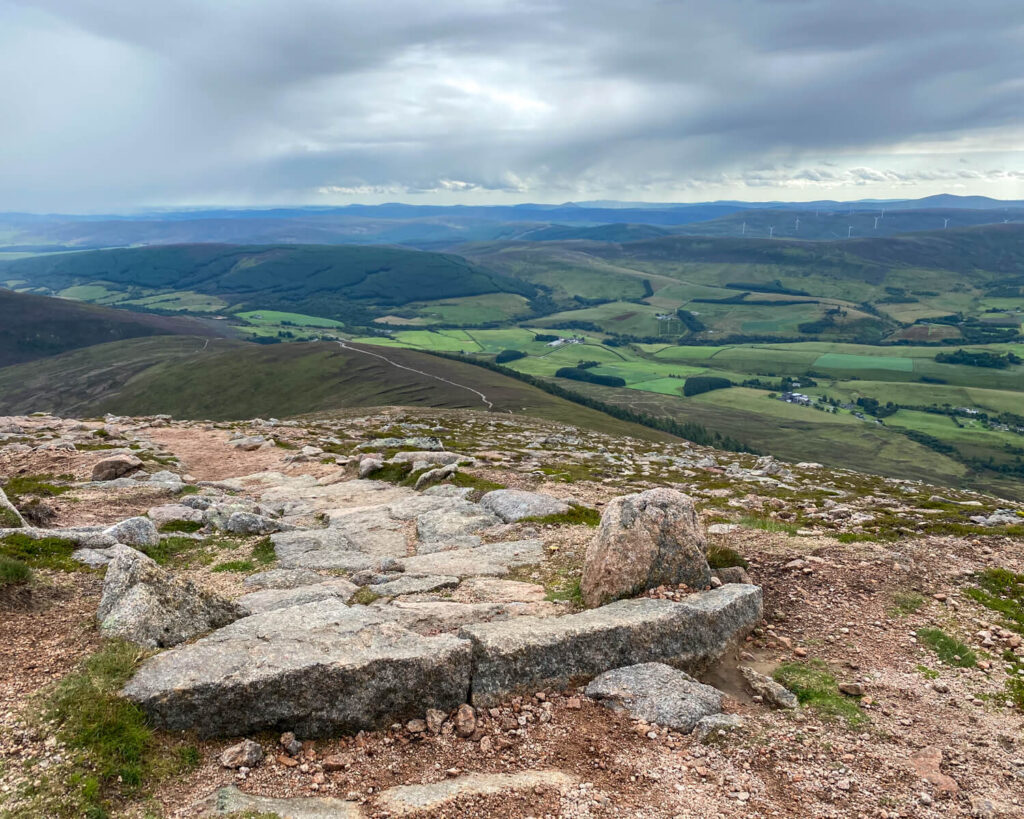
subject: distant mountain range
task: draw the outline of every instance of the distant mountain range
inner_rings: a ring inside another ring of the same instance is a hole
[[[97,248],[196,243],[267,244],[392,244],[427,249],[446,249],[468,242],[504,240],[548,241],[578,238],[613,242],[677,233],[701,235],[745,235],[743,223],[758,236],[774,227],[774,234],[812,240],[846,238],[851,224],[855,235],[883,235],[941,228],[948,217],[951,227],[1024,220],[1024,200],[1004,201],[984,197],[943,194],[915,200],[782,202],[639,203],[610,201],[502,206],[448,206],[392,204],[333,207],[257,208],[191,208],[176,210],[151,210],[127,214],[84,215],[0,213],[0,253],[37,253]],[[796,227],[796,218],[801,219],[803,231]],[[811,215],[821,223],[812,227]]]

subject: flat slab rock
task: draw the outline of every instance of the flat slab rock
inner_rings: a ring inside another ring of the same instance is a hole
[[[428,707],[451,712],[466,700],[471,674],[471,644],[451,636],[423,637],[391,623],[365,606],[348,606],[335,598],[246,617],[196,642],[157,655],[146,661],[121,693],[144,709],[156,726],[171,730],[193,730],[202,736],[235,736],[264,731],[291,731],[309,738],[383,728],[394,722],[420,717]]]
[[[391,816],[434,815],[459,799],[464,797],[485,796],[543,788],[564,789],[576,783],[576,778],[558,770],[541,770],[491,774],[475,773],[424,785],[407,785],[392,787],[382,792],[376,801],[376,807]]]
[[[607,671],[596,678],[585,688],[587,696],[601,701],[610,708],[627,712],[634,718],[653,724],[688,733],[704,718],[721,712],[723,693],[712,687],[701,683],[684,672],[661,663],[644,663]]]
[[[236,604],[248,615],[258,614],[274,610],[323,600],[336,599],[347,602],[358,589],[356,585],[342,578],[326,579],[321,578],[322,582],[288,589],[266,589],[250,593],[235,600]]]
[[[358,804],[335,798],[324,797],[271,798],[244,793],[234,786],[228,786],[220,789],[194,805],[190,814],[205,817],[248,815],[272,815],[288,819],[360,819],[365,816]]]
[[[543,557],[543,541],[530,539],[487,544],[477,547],[438,552],[401,559],[399,564],[407,575],[446,575],[459,577],[486,576],[506,575],[511,568],[539,563]]]
[[[547,494],[514,489],[498,489],[485,494],[480,501],[480,506],[501,518],[506,523],[515,522],[528,517],[543,517],[568,513],[571,504]]]
[[[550,688],[563,689],[575,682],[588,680],[610,669],[647,662],[659,662],[696,672],[717,659],[733,642],[746,634],[762,620],[762,591],[758,586],[733,584],[693,595],[681,602],[644,598],[618,601],[607,606],[557,618],[520,617],[506,621],[466,626],[459,634],[473,642],[472,704],[487,707],[511,695]]]

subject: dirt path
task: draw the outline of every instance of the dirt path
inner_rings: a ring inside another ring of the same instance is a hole
[[[400,364],[382,355],[365,350],[349,346],[344,341],[338,341],[339,346],[346,351],[355,352],[374,357],[380,359],[397,368],[425,376],[468,391],[478,395],[488,410],[493,410],[493,404],[484,393],[471,387],[455,382],[445,378]]]

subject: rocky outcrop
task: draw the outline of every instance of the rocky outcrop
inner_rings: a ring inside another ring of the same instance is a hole
[[[716,689],[700,683],[684,672],[661,663],[645,663],[612,670],[597,677],[586,687],[586,695],[602,702],[613,709],[626,711],[634,718],[653,724],[688,733],[704,718],[721,712],[723,694]]]
[[[201,589],[190,581],[175,577],[144,554],[132,550],[118,554],[108,567],[103,586],[103,592],[97,615],[102,633],[109,637],[117,637],[151,648],[163,648],[176,645],[198,635],[226,625],[240,617],[242,613],[235,604],[211,592]]]
[[[543,517],[565,514],[571,509],[570,504],[546,494],[513,489],[498,489],[485,494],[480,501],[480,505],[507,523],[515,522],[524,518]]]
[[[159,534],[152,520],[144,517],[133,517],[122,521],[105,529],[103,533],[113,538],[116,542],[133,547],[139,547],[156,546],[159,542]]]
[[[471,681],[471,650],[469,642],[447,635],[425,638],[387,621],[366,606],[348,606],[336,599],[275,610],[240,620],[192,644],[176,648],[148,659],[122,693],[141,706],[157,726],[173,730],[193,730],[204,736],[229,736],[273,730],[290,730],[305,738],[375,729],[422,716],[427,707],[451,712],[464,702]]]
[[[115,455],[102,459],[94,465],[91,476],[93,481],[108,481],[123,477],[141,468],[142,462],[138,457],[125,453]]]
[[[488,706],[509,695],[551,688],[560,689],[579,681],[586,681],[610,669],[639,663],[660,662],[695,673],[717,659],[731,643],[748,633],[762,618],[762,596],[760,587],[734,584],[694,595],[681,603],[652,599],[625,600],[574,615],[552,618],[520,617],[508,621],[469,625],[459,633],[473,642],[474,666],[471,695],[474,706]]]
[[[711,575],[706,557],[707,539],[691,498],[675,490],[660,488],[617,498],[610,502],[604,512],[598,532],[587,550],[581,583],[581,590],[585,604],[590,607],[600,606],[615,600],[635,596],[658,586],[684,584],[694,589],[705,589],[710,583]]]
[[[158,527],[171,523],[180,521],[192,523],[203,523],[204,516],[201,510],[182,504],[168,504],[150,508],[147,513],[147,517]]]

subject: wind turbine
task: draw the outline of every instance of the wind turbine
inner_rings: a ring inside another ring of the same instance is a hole
[[[851,225],[849,226],[848,227],[848,238],[851,238],[852,236],[852,232],[853,226]]]
[[[882,217],[877,216],[875,217],[874,218],[874,230],[877,230],[879,219]]]
[[[949,218],[945,218],[944,221],[944,228],[945,230],[948,226]]]
[[[799,228],[800,219],[797,216],[795,223],[795,231],[798,232]]]
[[[771,226],[770,229],[770,233],[769,237],[770,239],[773,238],[774,230],[774,226]]]
[[[745,235],[746,229],[746,222],[744,221],[742,225],[742,231],[741,235]]]

